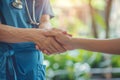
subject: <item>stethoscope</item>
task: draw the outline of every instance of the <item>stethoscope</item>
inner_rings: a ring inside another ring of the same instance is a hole
[[[39,26],[38,25],[40,24],[36,21],[35,16],[35,2],[37,1],[33,0],[33,5],[32,10],[33,16],[32,14],[33,18],[31,17],[30,13],[27,2],[28,1],[24,0],[25,1],[25,5],[27,12],[30,22],[28,23],[35,25]],[[12,2],[12,6],[15,8],[19,9],[23,9],[23,4],[21,0],[14,0],[16,1]]]
[[[22,9],[23,8],[21,0],[14,0],[16,1],[12,2],[12,6],[18,9]]]

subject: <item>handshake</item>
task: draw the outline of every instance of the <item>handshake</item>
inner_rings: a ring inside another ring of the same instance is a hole
[[[34,36],[31,34],[33,36],[32,39],[34,43],[35,41],[36,45],[36,49],[40,50],[44,53],[48,55],[53,54],[57,54],[65,52],[65,51],[74,49],[73,46],[71,39],[72,39],[72,35],[71,35],[64,31],[59,29],[54,29],[46,30],[38,29],[32,33],[34,34]],[[36,33],[37,30],[39,32],[39,35],[37,34]]]
[[[43,52],[48,55],[53,54],[60,53],[64,52],[68,50],[79,49],[84,49],[92,51],[98,52],[113,53],[111,54],[116,53],[120,52],[120,48],[118,43],[120,43],[120,39],[110,39],[102,40],[92,39],[72,38],[72,36],[66,32],[58,29],[51,29],[47,30],[39,29],[30,29],[33,31],[29,32],[29,34],[27,36],[27,41],[31,41],[35,43],[36,43],[36,49],[41,50]],[[105,45],[104,46],[104,47],[101,46]]]

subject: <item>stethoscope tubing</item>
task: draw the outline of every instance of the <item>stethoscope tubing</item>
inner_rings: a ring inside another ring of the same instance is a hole
[[[24,0],[25,1],[25,7],[26,7],[27,12],[30,22],[29,22],[30,24],[37,25],[38,27],[39,23],[36,21],[36,18],[35,18],[35,0],[33,0],[33,4],[32,5],[33,6],[32,9],[33,10],[32,13],[34,14],[31,17],[27,2],[26,0]],[[21,9],[23,8],[23,5],[21,0],[15,0],[12,2],[12,5],[14,8]],[[33,17],[32,17],[33,16]]]
[[[12,2],[12,5],[14,8],[21,9],[23,8],[21,0],[14,0],[16,1]]]

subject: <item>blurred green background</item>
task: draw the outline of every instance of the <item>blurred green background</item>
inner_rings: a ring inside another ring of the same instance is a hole
[[[55,16],[51,21],[53,27],[62,29],[66,30],[75,37],[94,38],[102,39],[111,38],[116,38],[120,37],[120,0],[50,0],[52,5]],[[102,53],[94,52],[83,50],[74,50],[72,51],[68,51],[64,53],[58,55],[53,55],[49,56],[45,55],[45,59],[44,64],[46,64],[47,68],[46,73],[47,71],[47,80],[120,80],[120,56],[118,55],[113,55]]]

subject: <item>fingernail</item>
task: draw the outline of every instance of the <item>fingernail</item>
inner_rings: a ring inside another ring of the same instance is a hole
[[[63,34],[67,34],[67,32],[63,32]]]
[[[37,45],[35,46],[38,51],[39,49],[39,47]]]
[[[48,51],[47,50],[43,50],[44,53],[48,53]]]
[[[67,34],[71,37],[73,36],[71,34]]]

